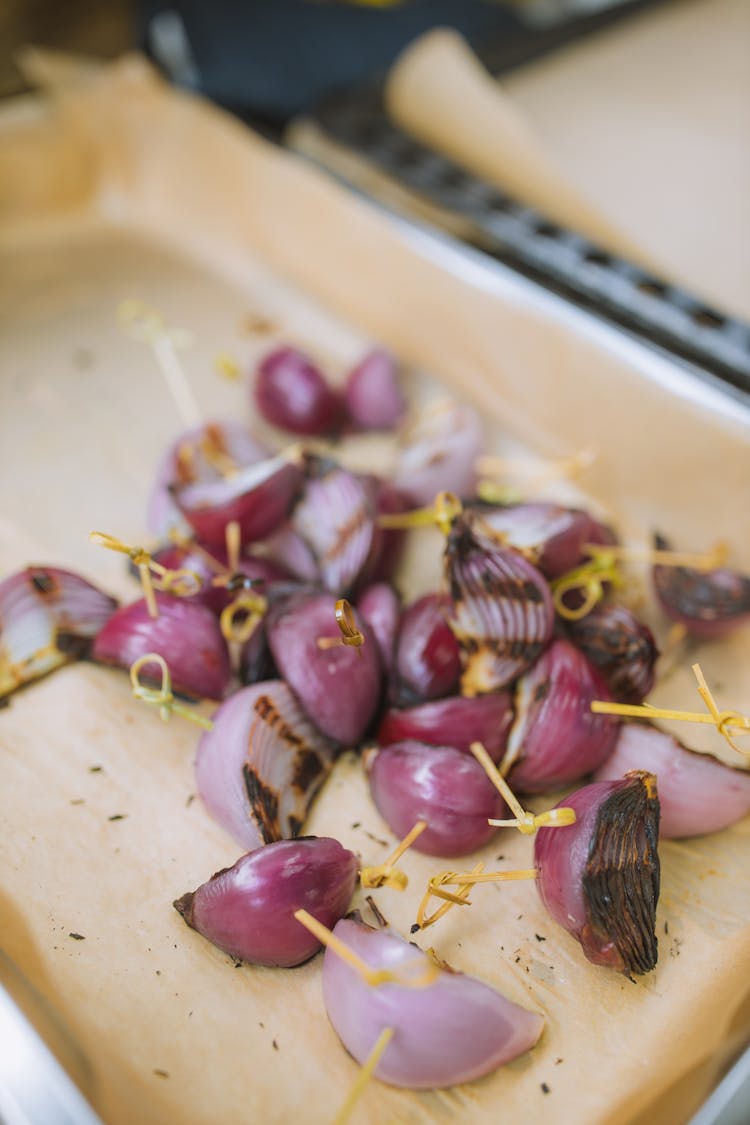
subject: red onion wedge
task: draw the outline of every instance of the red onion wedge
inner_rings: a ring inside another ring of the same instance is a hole
[[[594,782],[565,798],[564,804],[576,810],[576,823],[565,827],[541,828],[536,835],[534,856],[538,872],[537,884],[544,904],[553,918],[579,941],[589,962],[630,973],[646,973],[655,967],[659,948],[655,931],[655,916],[659,893],[660,869],[658,853],[659,805],[655,776],[639,770],[621,780]]]
[[[333,594],[341,595],[350,592],[371,559],[379,540],[376,534],[377,486],[376,479],[355,474],[341,468],[333,461],[308,455],[304,491],[291,516],[291,527],[307,544],[317,564],[322,585]]]
[[[567,633],[575,645],[602,674],[614,699],[626,703],[640,703],[650,693],[655,681],[655,667],[659,652],[651,630],[622,605],[609,604],[597,607],[581,619],[568,621]]]
[[[262,539],[282,523],[291,507],[301,483],[301,472],[287,454],[283,453],[242,469],[232,475],[213,480],[171,485],[171,492],[182,513],[193,528],[199,540],[212,548],[224,547],[227,525],[233,522],[239,523],[241,543],[245,544]]]
[[[611,531],[585,511],[561,506],[550,502],[538,501],[500,506],[478,504],[474,506],[482,520],[510,546],[523,551],[546,578],[552,580],[579,565],[587,557],[583,549],[585,543],[607,543],[615,541]]]
[[[94,638],[116,610],[118,602],[80,576],[57,567],[29,566],[0,582],[0,698],[5,697],[24,684],[40,677],[63,665],[88,655]]]
[[[274,350],[263,359],[257,368],[253,391],[255,403],[261,416],[273,425],[294,434],[305,436],[316,436],[334,432],[341,423],[342,405],[340,397],[330,389],[322,373],[304,353],[290,346],[284,346]]]
[[[475,514],[466,511],[455,519],[446,542],[445,569],[452,600],[452,611],[449,622],[461,648],[464,668],[461,683],[462,694],[471,696],[503,688],[530,667],[540,656],[552,633],[554,614],[550,590],[542,574],[514,549],[500,545]]]
[[[543,1030],[543,1016],[516,1005],[477,979],[439,966],[425,953],[390,930],[375,930],[354,919],[341,919],[332,934],[373,971],[386,970],[412,979],[431,970],[431,981],[422,987],[409,987],[391,980],[373,987],[331,947],[326,949],[323,964],[323,998],[330,1021],[347,1051],[361,1064],[367,1059],[384,1028],[393,1028],[392,1040],[379,1059],[373,1074],[390,1085],[425,1090],[476,1080],[533,1047]]]
[[[359,430],[391,430],[397,425],[404,411],[405,405],[404,398],[399,386],[395,361],[391,355],[382,349],[373,349],[352,369],[347,377],[344,393],[344,402],[350,419]]]
[[[169,668],[174,689],[191,697],[221,700],[229,688],[231,672],[227,646],[215,616],[204,606],[165,594],[156,594],[158,617],[151,617],[146,601],[142,599],[117,610],[97,636],[93,652],[94,659],[99,662],[128,669],[138,659],[148,653],[157,652],[165,659]],[[148,665],[142,679],[149,678]]]
[[[396,648],[396,672],[393,693],[396,702],[407,705],[448,695],[457,689],[461,668],[461,657],[458,643],[446,619],[451,607],[450,598],[439,594],[428,594],[420,598],[405,609],[401,617]]]
[[[232,867],[216,873],[206,883],[175,901],[174,905],[187,924],[220,949],[237,959],[267,966],[292,967],[303,963],[318,951],[321,943],[295,920],[293,912],[303,907],[328,928],[332,928],[348,909],[356,885],[359,859],[335,840],[324,837],[303,837],[268,844],[240,858]]]
[[[681,838],[717,832],[743,818],[750,810],[750,771],[729,766],[709,755],[694,752],[668,733],[646,724],[626,723],[622,727],[614,752],[594,777],[596,781],[616,779],[633,770],[648,770],[657,776],[661,813],[659,834],[664,838]]]
[[[371,723],[380,698],[381,686],[381,668],[377,642],[368,627],[355,616],[356,625],[364,637],[364,644],[355,651],[346,645],[327,646],[325,640],[340,641],[341,637],[336,615],[336,601],[331,595],[299,593],[272,607],[267,618],[267,630],[271,652],[279,671],[299,698],[310,719],[324,735],[345,746],[353,746],[360,740]]]
[[[513,719],[513,709],[509,692],[499,692],[472,698],[453,696],[402,710],[394,709],[387,711],[381,721],[377,735],[381,747],[408,740],[415,740],[433,745],[447,745],[466,754],[470,753],[471,743],[482,742],[493,761],[499,762],[505,751],[508,735]]]
[[[393,671],[395,656],[395,646],[400,614],[400,599],[393,587],[388,582],[380,582],[368,586],[359,597],[357,605],[358,611],[363,621],[371,630],[376,640],[384,671],[390,677]]]
[[[199,793],[210,814],[244,847],[253,849],[276,840],[293,838],[299,835],[312,800],[329,773],[334,756],[332,747],[313,727],[287,684],[276,679],[248,687],[230,697],[215,714],[213,729],[200,737],[195,767]]]
[[[430,505],[437,494],[446,490],[460,497],[473,495],[476,483],[475,463],[483,444],[482,424],[478,415],[472,408],[449,400],[436,403],[422,411],[415,425],[403,434],[398,464],[392,480],[395,486],[411,497],[415,504]]]
[[[278,563],[262,557],[244,556],[238,560],[237,575],[232,575],[229,570],[226,550],[218,548],[209,550],[190,540],[175,544],[168,544],[152,553],[153,560],[170,571],[188,571],[198,576],[201,582],[200,590],[185,599],[204,605],[217,615],[231,602],[243,579],[262,594],[266,594],[272,583],[288,580],[288,574]]]
[[[660,605],[670,619],[685,626],[689,634],[700,639],[709,640],[722,638],[750,619],[750,577],[724,567],[708,570],[700,570],[685,566],[654,565],[652,573],[654,586]],[[658,534],[653,537],[656,550],[667,551],[671,547],[665,538]]]
[[[496,831],[487,820],[504,818],[508,811],[507,806],[488,779],[483,769],[472,757],[448,746],[433,746],[409,740],[382,749],[365,751],[364,763],[369,777],[371,794],[377,808],[397,836],[404,836],[416,821],[425,820],[428,826],[413,844],[415,850],[434,856],[460,856],[472,852],[486,844]]]
[[[222,423],[212,422],[184,431],[171,445],[160,461],[148,503],[146,521],[147,530],[157,538],[166,538],[170,530],[189,531],[189,527],[170,494],[170,486],[221,480],[225,474],[264,460],[268,455],[267,448],[249,434],[243,426],[235,422],[226,421]]]
[[[602,676],[578,649],[568,641],[560,639],[552,642],[531,670],[518,681],[515,700],[516,718],[510,733],[502,770],[513,788],[524,793],[544,792],[573,782],[596,770],[612,752],[617,738],[619,723],[615,716],[591,713],[592,700],[611,698]]]

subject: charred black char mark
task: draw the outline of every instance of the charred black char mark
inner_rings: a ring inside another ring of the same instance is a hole
[[[653,570],[654,583],[660,596],[677,612],[685,616],[709,622],[730,620],[737,616],[750,612],[750,578],[723,568],[706,572],[684,567],[663,567],[655,566]],[[655,549],[668,550],[671,544],[657,532],[653,538]]]
[[[242,766],[244,782],[254,821],[262,837],[265,844],[271,843],[283,839],[279,820],[279,796],[272,788],[264,783],[250,765],[246,763]]]
[[[193,921],[193,901],[195,896],[195,892],[188,892],[173,902],[173,906],[182,917],[188,926],[195,928]]]
[[[295,839],[300,837],[303,824],[302,820],[291,813],[288,818],[288,822],[290,838]]]
[[[629,776],[628,784],[615,790],[600,806],[583,879],[583,889],[590,932],[602,947],[611,942],[616,946],[625,973],[645,973],[655,968],[658,956],[658,942],[655,930],[655,918],[660,886],[660,866],[658,854],[659,804],[654,776],[642,771],[636,771]]]
[[[282,718],[276,706],[268,695],[262,695],[255,701],[253,709],[258,718],[272,729],[279,738],[292,748],[308,749],[305,739],[291,728]],[[251,727],[251,742],[253,732]]]
[[[85,659],[90,653],[94,638],[80,636],[61,628],[55,633],[55,646],[59,652],[73,659]],[[160,675],[153,676],[155,684],[160,682]]]
[[[34,592],[40,594],[46,598],[55,598],[59,593],[59,583],[45,568],[30,568],[28,570],[29,580]]]
[[[316,753],[309,749],[305,749],[296,755],[291,784],[304,794],[320,779],[324,768],[323,764]]]

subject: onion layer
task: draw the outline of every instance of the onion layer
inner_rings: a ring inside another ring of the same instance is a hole
[[[455,520],[446,544],[445,569],[453,604],[450,624],[462,651],[464,669],[461,682],[462,693],[471,696],[505,687],[533,664],[541,654],[551,635],[554,617],[552,598],[546,581],[539,571],[514,549],[500,545],[474,514],[466,512]]]
[[[503,536],[507,544],[532,555],[534,564],[546,577],[551,580],[578,566],[586,557],[583,551],[584,544],[614,542],[615,538],[611,531],[585,511],[566,507],[549,502],[537,501],[504,506],[475,505],[484,523]]]
[[[314,729],[287,684],[277,680],[253,685],[234,694],[215,712],[213,730],[202,734],[198,747],[195,768],[198,790],[209,812],[232,836],[248,849],[281,839],[299,837],[310,804],[331,769],[333,751],[329,743]]]
[[[553,642],[530,671],[519,681],[516,691],[516,718],[508,740],[508,746],[502,767],[513,789],[527,793],[542,792],[574,782],[597,769],[613,751],[620,722],[615,716],[592,713],[590,704],[595,699],[611,699],[608,688],[600,674],[579,650],[568,641],[560,639]]]
[[[473,495],[476,483],[475,461],[481,452],[483,441],[482,425],[477,412],[467,406],[449,401],[437,403],[422,412],[416,425],[403,435],[398,464],[393,480],[396,487],[411,497],[417,505],[430,505],[440,491],[449,491],[461,497]]]
[[[450,610],[450,600],[441,594],[428,594],[420,598],[405,609],[401,617],[396,648],[396,682],[392,690],[396,701],[405,705],[437,698],[454,692],[458,685],[461,667],[460,649],[446,618]]]
[[[750,810],[750,773],[727,765],[710,756],[692,751],[671,735],[652,726],[638,723],[625,723],[622,728],[613,753],[596,775],[596,781],[619,778],[632,770],[647,770],[656,775],[661,809],[660,835],[665,838],[689,837],[719,831],[743,818]]]
[[[383,746],[406,740],[415,740],[433,745],[446,745],[467,754],[471,753],[471,743],[481,742],[494,762],[499,762],[505,750],[509,731],[513,720],[513,711],[510,695],[505,691],[472,698],[453,696],[402,710],[394,709],[385,712],[378,731],[378,742]]]
[[[143,599],[117,610],[97,636],[93,652],[95,661],[128,669],[139,657],[154,652],[160,654],[168,665],[174,690],[194,697],[218,700],[223,698],[230,684],[231,672],[227,646],[215,617],[205,606],[164,594],[156,594],[158,617],[152,618]],[[148,679],[150,665],[145,665],[141,679]],[[162,674],[152,673],[159,680]]]
[[[342,413],[341,400],[329,387],[321,372],[304,353],[290,346],[276,348],[262,360],[257,369],[254,386],[254,401],[262,417],[275,426],[297,435],[314,436],[329,433],[336,429]]]
[[[406,406],[398,382],[395,360],[389,353],[381,349],[373,349],[351,370],[347,378],[344,393],[344,402],[351,421],[361,430],[390,430],[396,426]]]
[[[577,818],[572,826],[539,829],[535,841],[535,860],[538,871],[537,884],[543,901],[551,916],[580,942],[586,957],[594,964],[615,968],[626,973],[644,973],[654,968],[659,954],[654,922],[659,893],[660,871],[658,852],[659,802],[654,775],[638,771],[621,780],[596,782],[575,792],[560,803],[575,810]]]
[[[286,840],[268,844],[242,857],[232,867],[217,873],[195,891],[184,895],[173,904],[186,923],[222,950],[239,959],[267,966],[293,967],[309,959],[320,947],[319,941],[294,919],[295,910],[304,908],[327,928],[332,928],[348,909],[356,885],[359,863],[355,855],[330,838],[304,837],[293,841]]]
[[[361,1064],[367,1059],[384,1027],[394,1029],[393,1037],[374,1070],[376,1077],[389,1084],[418,1090],[449,1086],[477,1079],[532,1048],[543,1030],[543,1017],[516,1005],[476,978],[440,968],[433,983],[419,989],[388,983],[372,988],[329,947],[323,961],[323,994],[328,1017],[346,1049]],[[334,935],[372,968],[420,974],[434,964],[426,954],[391,931],[376,931],[356,920],[344,919],[335,926]]]
[[[473,757],[447,746],[433,746],[405,740],[382,749],[365,752],[365,764],[369,777],[371,794],[378,810],[398,837],[404,837],[418,820],[426,821],[427,827],[412,844],[413,849],[430,855],[452,857],[470,853],[487,843],[497,829],[487,824],[488,818],[501,819],[510,815],[503,800]]]
[[[389,678],[393,671],[395,656],[395,646],[400,614],[400,600],[396,592],[388,582],[379,582],[367,587],[359,597],[357,607],[361,617],[371,630],[377,642],[383,668]]]
[[[0,583],[0,699],[22,685],[46,674],[62,665],[88,655],[93,640],[117,608],[117,602],[80,576],[56,567],[30,566],[10,576]]]

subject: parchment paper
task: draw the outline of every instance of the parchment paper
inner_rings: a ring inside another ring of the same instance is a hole
[[[540,454],[568,453],[595,439],[602,454],[586,488],[630,532],[657,524],[689,548],[727,537],[738,565],[750,566],[747,491],[750,466],[747,411],[630,342],[622,342],[538,291],[403,226],[200,102],[168,91],[135,59],[71,81],[45,106],[30,101],[3,115],[0,131],[0,454],[3,483],[0,560],[3,574],[30,561],[73,565],[123,595],[134,591],[118,559],[87,544],[92,527],[138,541],[152,468],[179,423],[147,352],[119,332],[113,310],[122,297],[140,296],[195,336],[184,361],[202,409],[210,416],[248,415],[247,389],[214,373],[214,355],[228,350],[246,367],[277,339],[304,344],[339,377],[373,338],[485,410],[497,449],[526,445]],[[126,677],[111,670],[76,665],[20,693],[0,715],[0,916],[3,947],[67,1021],[93,1066],[90,1096],[107,1123],[329,1122],[357,1073],[323,1015],[318,960],[292,972],[237,967],[184,926],[170,902],[237,858],[237,848],[193,798],[194,729],[175,720],[167,725],[131,697]],[[545,1121],[584,1124],[683,1120],[709,1090],[726,1057],[750,1036],[750,822],[715,837],[663,846],[663,893],[658,915],[660,958],[656,971],[635,983],[588,965],[576,943],[547,919],[532,884],[479,888],[469,911],[456,910],[423,939],[447,959],[546,1015],[546,1032],[533,1052],[481,1082],[443,1092],[412,1094],[372,1084],[353,1117],[354,1122]],[[386,857],[394,839],[371,805],[358,763],[345,754],[315,807],[308,830],[333,834],[373,864]],[[701,650],[704,667],[724,706],[747,707],[750,686],[746,633],[725,647]],[[379,891],[378,905],[393,923],[407,931],[424,885],[441,863],[409,853],[402,864],[412,881],[407,892]],[[434,584],[439,570],[436,537],[414,540],[403,585],[408,595]],[[489,867],[528,866],[529,842],[510,833],[480,854]],[[661,689],[675,707],[698,705],[687,678],[676,676]]]

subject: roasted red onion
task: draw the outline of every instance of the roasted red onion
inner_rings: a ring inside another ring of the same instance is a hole
[[[701,639],[710,640],[724,637],[750,618],[750,577],[724,567],[706,571],[683,566],[654,565],[652,572],[654,586],[660,605],[670,619],[685,626],[689,634]],[[665,538],[657,534],[654,538],[654,547],[659,550],[669,550],[670,546]]]
[[[274,350],[261,361],[256,372],[254,387],[254,401],[262,417],[272,424],[291,433],[306,436],[315,436],[333,432],[340,423],[342,412],[341,398],[331,390],[321,372],[304,353],[290,346],[284,346]]]
[[[213,729],[200,737],[195,767],[199,793],[212,816],[246,848],[251,849],[276,840],[294,838],[300,834],[310,803],[330,771],[333,755],[331,746],[312,725],[286,683],[276,680],[253,685],[234,694],[215,712]]]
[[[187,924],[219,948],[237,959],[268,966],[293,967],[309,959],[320,947],[320,942],[294,919],[295,910],[304,908],[328,928],[332,928],[348,909],[356,885],[359,862],[355,855],[328,837],[303,837],[268,844],[242,857],[232,867],[216,873],[206,883],[175,901],[174,905]]]
[[[544,792],[573,782],[596,770],[612,752],[617,738],[619,721],[615,716],[591,713],[591,702],[596,699],[610,700],[609,691],[601,675],[578,649],[568,641],[561,639],[552,642],[531,670],[517,684],[515,702],[516,718],[510,733],[502,770],[513,788],[524,793]]]
[[[454,521],[446,543],[445,569],[452,600],[452,611],[449,622],[461,648],[464,668],[461,683],[462,694],[471,696],[500,689],[518,677],[537,660],[551,636],[554,617],[552,598],[546,581],[539,571],[514,549],[500,545],[473,512],[465,512]]]
[[[543,1017],[516,1005],[477,979],[446,968],[438,968],[428,955],[390,930],[375,930],[354,919],[342,919],[333,929],[333,934],[373,970],[386,969],[414,978],[433,969],[436,978],[424,987],[409,987],[391,982],[372,987],[331,948],[326,949],[323,964],[323,996],[329,1018],[347,1051],[361,1064],[367,1059],[383,1029],[393,1028],[393,1037],[374,1070],[375,1077],[392,1085],[416,1089],[451,1086],[477,1079],[530,1049],[538,1040],[543,1028]]]
[[[260,544],[253,545],[254,557],[258,556],[267,559],[283,568],[299,581],[313,585],[319,584],[320,578],[318,564],[309,546],[287,521]]]
[[[171,492],[180,510],[191,525],[200,541],[213,548],[222,547],[225,542],[227,525],[231,522],[239,523],[241,543],[245,544],[265,537],[282,523],[290,509],[302,480],[299,468],[283,453],[252,465],[226,477],[189,484],[176,484],[171,487]]]
[[[231,671],[227,646],[215,617],[205,606],[165,594],[156,594],[158,617],[151,617],[146,601],[142,599],[121,608],[114,613],[96,638],[93,655],[97,662],[128,668],[140,657],[153,652],[160,654],[167,663],[174,689],[189,696],[219,700],[225,695],[230,683]],[[149,679],[148,664],[141,678]]]
[[[330,460],[309,455],[306,468],[306,481],[302,495],[291,516],[291,527],[309,547],[318,567],[320,581],[327,590],[340,596],[350,592],[368,564],[378,543],[375,519],[378,488],[375,479],[348,472]]]
[[[395,647],[400,615],[400,600],[396,592],[388,582],[380,582],[367,587],[359,597],[357,605],[358,611],[362,619],[371,630],[377,642],[383,668],[388,676],[392,674],[395,657]]]
[[[471,753],[471,744],[478,741],[484,745],[493,761],[499,762],[506,748],[509,731],[513,720],[513,709],[509,692],[498,692],[472,698],[454,696],[404,709],[392,709],[386,712],[379,726],[377,737],[380,745],[385,746],[406,740],[415,740],[433,745],[447,745],[466,754]]]
[[[750,772],[727,765],[709,755],[694,752],[671,735],[652,726],[639,723],[627,723],[622,726],[614,751],[595,776],[596,781],[619,778],[632,770],[647,770],[656,775],[661,809],[660,835],[665,838],[688,837],[716,832],[742,819],[750,810]]]
[[[660,869],[658,853],[659,805],[655,776],[638,770],[621,780],[596,782],[568,795],[562,804],[575,810],[577,821],[570,826],[538,829],[535,841],[535,861],[538,871],[537,883],[543,902],[553,918],[580,942],[589,961],[629,973],[646,973],[656,966],[658,946],[655,930],[655,916],[659,893]]]
[[[410,496],[416,504],[425,505],[431,504],[438,493],[448,491],[460,497],[473,495],[476,483],[475,461],[481,451],[483,441],[482,426],[478,414],[470,407],[449,401],[438,403],[422,412],[415,426],[404,434],[397,467],[393,477],[395,486]]]
[[[235,596],[243,580],[264,595],[273,583],[283,581],[289,577],[282,566],[270,559],[252,556],[243,556],[238,560],[237,573],[232,576],[229,571],[226,550],[218,548],[209,551],[192,541],[179,544],[169,544],[153,552],[152,557],[154,561],[172,571],[189,570],[201,580],[201,587],[195,594],[187,596],[186,600],[197,602],[204,605],[218,616]]]
[[[391,430],[397,425],[404,411],[405,403],[398,381],[396,365],[392,356],[382,349],[373,349],[351,370],[347,378],[344,393],[344,402],[350,419],[360,430]]]
[[[318,641],[341,639],[335,613],[336,600],[331,595],[299,593],[272,607],[268,615],[267,626],[270,649],[279,671],[297,695],[311,720],[326,736],[345,746],[354,746],[368,729],[380,697],[381,667],[376,640],[367,626],[357,618],[357,624],[366,641],[357,651],[348,646],[322,647]]]
[[[420,598],[405,609],[401,617],[396,647],[396,682],[393,688],[395,702],[405,705],[433,699],[450,694],[457,688],[461,669],[461,659],[459,647],[452,630],[446,622],[446,617],[450,610],[450,598],[439,594],[428,594]]]
[[[26,683],[42,676],[62,665],[88,655],[95,637],[117,608],[117,602],[80,576],[58,567],[29,566],[0,582],[0,699]]]
[[[583,548],[586,543],[607,543],[616,541],[612,531],[583,510],[568,508],[550,502],[536,501],[502,506],[476,504],[475,508],[485,523],[502,536],[507,544],[525,552],[545,577],[551,580],[579,565],[586,557]]]
[[[169,448],[160,461],[148,503],[146,521],[149,532],[159,538],[165,538],[171,529],[189,532],[189,526],[182,516],[170,493],[170,486],[220,480],[229,471],[235,471],[263,460],[269,455],[266,447],[249,434],[243,426],[230,420],[222,423],[211,422],[184,432]]]
[[[599,670],[606,681],[613,698],[623,703],[640,703],[650,692],[655,682],[655,666],[659,653],[651,630],[622,605],[608,604],[594,608],[585,617],[567,622],[567,632],[572,641]]]
[[[369,777],[371,794],[377,808],[397,836],[404,836],[417,820],[427,821],[427,827],[412,845],[415,850],[436,856],[458,856],[470,853],[487,843],[496,830],[486,822],[490,819],[501,819],[508,815],[507,806],[487,777],[481,766],[470,756],[449,746],[434,746],[409,740],[380,749],[367,751],[364,760]]]

